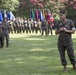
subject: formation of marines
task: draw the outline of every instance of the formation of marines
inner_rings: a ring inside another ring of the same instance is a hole
[[[40,19],[37,20],[35,19],[33,20],[33,19],[23,19],[23,18],[16,18],[16,20],[14,21],[11,20],[11,21],[9,21],[10,27],[9,27],[9,33],[17,33],[18,34],[18,33],[25,33],[28,34],[28,33],[37,33],[40,32],[41,33],[43,29],[43,27],[45,27],[48,26],[48,30],[47,31],[48,31],[48,33],[50,33],[50,30],[51,30],[51,35],[52,35],[52,25],[54,24],[51,21],[50,24],[48,24],[48,21],[46,26],[42,24],[43,21],[40,21]],[[50,29],[51,26],[51,29]],[[48,26],[49,25],[49,26]]]

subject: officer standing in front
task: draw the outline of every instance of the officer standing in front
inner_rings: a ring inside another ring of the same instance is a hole
[[[0,23],[0,48],[3,48],[4,44],[4,40],[2,32],[2,25]]]
[[[73,70],[76,70],[76,63],[75,59],[74,52],[73,44],[71,34],[74,34],[75,30],[74,24],[73,21],[66,18],[66,11],[64,10],[60,10],[59,17],[60,15],[60,21],[58,21],[55,29],[55,33],[56,35],[59,34],[58,43],[58,49],[60,54],[61,62],[64,68],[64,72],[68,71],[67,70],[67,66],[66,68],[67,63],[65,55],[65,52],[67,49],[67,53],[71,63],[73,66]]]
[[[8,30],[10,26],[8,22],[7,18],[4,18],[2,24],[2,30],[3,38],[6,38],[6,47],[10,46],[9,45],[9,30]],[[4,46],[4,41],[3,44]]]

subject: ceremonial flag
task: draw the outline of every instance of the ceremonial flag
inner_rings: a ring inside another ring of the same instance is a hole
[[[3,20],[2,13],[0,10],[0,22]]]
[[[7,18],[6,10],[4,10],[3,14],[3,18]]]
[[[40,9],[39,12],[39,18],[42,22],[44,19],[44,17]]]
[[[45,19],[45,10],[43,8],[43,15]]]
[[[11,20],[10,19],[10,13],[8,11],[7,15],[7,19]]]
[[[30,18],[35,19],[35,13],[33,9],[30,11]]]
[[[54,19],[51,13],[50,12],[49,10],[48,12],[48,19],[53,22],[54,22]]]
[[[36,15],[36,20],[38,20],[38,16],[39,14],[38,10],[35,11]]]
[[[10,20],[15,20],[15,17],[11,11],[7,13],[7,18]]]

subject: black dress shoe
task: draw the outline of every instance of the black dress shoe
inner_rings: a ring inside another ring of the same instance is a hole
[[[73,65],[73,70],[76,70],[76,64]]]

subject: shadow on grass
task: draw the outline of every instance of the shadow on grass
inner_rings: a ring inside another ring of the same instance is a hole
[[[1,70],[0,68],[1,75],[5,75],[4,73],[6,73],[6,75],[61,75],[65,75],[62,71],[63,68],[62,67],[60,63],[59,53],[58,52],[56,43],[57,41],[57,36],[53,35],[55,36],[51,36],[45,37],[47,36],[34,35],[30,35],[26,37],[12,38],[10,38],[10,44],[9,48],[5,48],[4,46],[4,48],[0,50],[0,64]],[[72,73],[70,73],[70,71],[73,72],[70,70],[66,75],[75,75],[76,72]],[[75,41],[76,39],[72,39]]]

